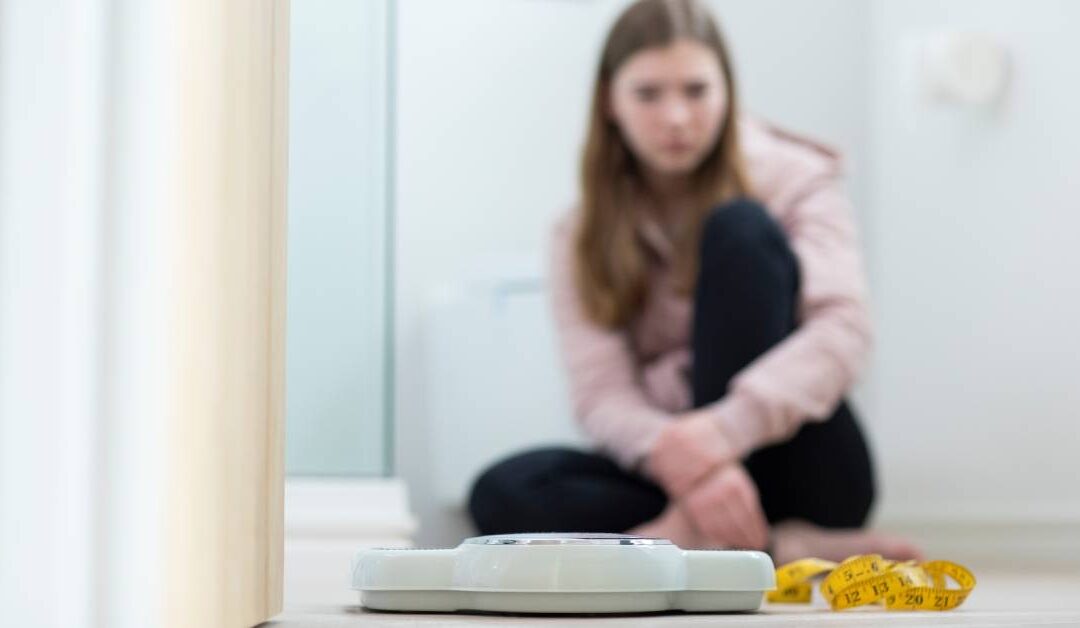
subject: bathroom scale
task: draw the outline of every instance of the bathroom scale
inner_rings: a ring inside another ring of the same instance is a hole
[[[736,550],[685,550],[666,539],[617,534],[540,533],[470,537],[453,549],[369,549],[358,551],[352,562],[352,588],[359,591],[362,606],[377,611],[543,613],[638,613],[672,611],[701,612],[757,611],[765,593],[775,587],[775,571],[771,558],[763,552]]]

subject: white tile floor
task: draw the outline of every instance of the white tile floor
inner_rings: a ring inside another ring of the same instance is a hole
[[[871,625],[926,626],[950,625],[967,626],[1080,626],[1080,573],[1071,571],[988,571],[969,564],[977,576],[978,586],[960,609],[942,613],[919,612],[915,613],[888,612],[874,608],[835,613],[817,605],[810,607],[766,605],[760,613],[727,615],[661,615],[602,617],[527,617],[373,613],[354,607],[326,608],[293,608],[265,625],[269,628],[315,628],[338,627],[375,628],[413,626],[452,626],[477,625],[494,626],[601,627],[712,626],[722,624],[763,626],[848,626]]]

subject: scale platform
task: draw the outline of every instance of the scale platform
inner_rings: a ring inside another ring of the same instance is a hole
[[[452,549],[371,549],[358,551],[352,564],[352,588],[360,591],[362,605],[371,610],[418,612],[491,612],[540,614],[635,613],[674,611],[699,612],[745,612],[759,609],[765,592],[775,587],[774,564],[764,552],[735,550],[684,550],[666,539],[614,534],[539,533],[471,537]]]

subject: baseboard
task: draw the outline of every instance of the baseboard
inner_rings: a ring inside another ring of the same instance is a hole
[[[980,565],[1021,569],[1080,569],[1080,519],[1072,520],[1059,518],[1001,521],[955,517],[927,517],[923,518],[892,519],[880,522],[875,528],[907,537],[919,544],[930,559],[947,559],[968,564],[974,568]]]
[[[398,478],[346,479],[290,479],[285,488],[285,605],[289,608],[314,605],[349,605],[357,603],[356,593],[348,588],[350,560],[357,549],[368,547],[411,547],[418,525],[408,506],[408,497],[405,483]]]

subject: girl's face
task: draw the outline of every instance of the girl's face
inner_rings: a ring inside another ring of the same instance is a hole
[[[728,103],[721,67],[714,52],[704,45],[692,40],[679,40],[667,47],[644,49],[630,56],[615,72],[609,93],[608,110],[632,152],[653,174],[678,176],[691,173],[711,150],[717,141]]]

